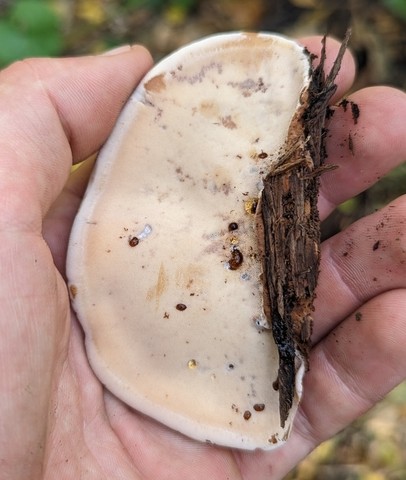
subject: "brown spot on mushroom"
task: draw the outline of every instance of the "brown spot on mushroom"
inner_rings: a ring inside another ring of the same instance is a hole
[[[164,74],[160,74],[150,79],[145,85],[145,89],[150,92],[154,92],[159,93],[163,91],[166,87],[164,76]]]
[[[243,417],[245,420],[249,420],[250,419],[252,414],[251,413],[249,410],[246,410],[243,415]]]
[[[175,308],[179,311],[183,311],[187,309],[187,306],[185,304],[181,303],[180,303],[178,304],[177,304]]]
[[[134,247],[138,245],[139,244],[139,240],[135,235],[134,237],[130,237],[128,243],[130,247]]]
[[[76,286],[77,285],[72,284],[69,286],[69,290],[71,298],[74,299],[76,297],[78,290]]]
[[[223,117],[221,117],[221,122],[223,126],[229,129],[236,129],[237,127],[236,123],[233,121],[230,115]]]
[[[380,245],[380,241],[379,240],[375,242],[372,248],[374,250],[372,251],[376,251],[379,247]]]
[[[269,440],[270,443],[274,444],[278,443],[278,442],[277,438],[275,434],[273,434]]]
[[[260,412],[264,411],[265,407],[265,404],[255,404],[253,407],[256,412]]]
[[[234,248],[231,253],[231,258],[228,263],[230,270],[237,270],[242,265],[243,261],[243,256],[239,249],[235,248]]]
[[[261,153],[257,156],[261,159],[264,159],[268,157],[268,154],[265,152],[261,151]]]
[[[238,224],[235,222],[231,222],[228,227],[229,232],[234,231],[238,229]]]
[[[355,320],[357,321],[361,321],[362,317],[362,313],[358,311],[358,312],[355,313]]]

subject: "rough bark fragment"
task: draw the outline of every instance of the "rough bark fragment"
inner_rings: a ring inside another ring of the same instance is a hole
[[[279,352],[279,365],[277,386],[279,393],[280,423],[284,427],[293,403],[295,392],[295,380],[298,361],[304,362],[307,368],[312,328],[312,314],[318,275],[320,244],[320,223],[317,203],[319,188],[319,176],[326,167],[322,164],[326,156],[324,143],[325,133],[324,123],[328,113],[328,104],[337,87],[334,83],[349,39],[348,32],[329,75],[325,76],[324,70],[325,58],[325,40],[324,38],[319,66],[312,70],[309,88],[302,95],[302,104],[290,126],[286,147],[283,153],[265,178],[258,211],[258,234],[263,243],[262,247],[264,279],[264,311],[272,326],[272,333]]]

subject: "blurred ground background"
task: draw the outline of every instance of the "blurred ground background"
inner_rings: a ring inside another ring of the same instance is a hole
[[[125,43],[144,43],[157,60],[178,47],[197,38],[216,32],[242,29],[275,31],[293,36],[326,33],[342,38],[347,27],[351,24],[353,31],[351,46],[358,62],[359,74],[355,88],[383,83],[406,89],[406,0],[165,0],[0,0],[0,68],[15,60],[31,56],[61,56],[98,53]],[[406,384],[402,384],[376,407],[333,439],[323,444],[288,476],[288,480],[406,480]],[[323,236],[328,237],[362,216],[375,210],[406,191],[406,165],[403,165],[369,190],[340,206],[323,226]]]

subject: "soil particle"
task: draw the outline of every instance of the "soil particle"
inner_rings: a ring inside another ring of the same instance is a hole
[[[349,133],[348,138],[348,147],[352,155],[354,156],[354,141],[352,136],[351,133]]]

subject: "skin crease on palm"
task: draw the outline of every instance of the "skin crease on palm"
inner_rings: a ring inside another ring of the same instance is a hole
[[[135,412],[107,392],[92,373],[84,352],[83,335],[70,306],[63,272],[69,232],[92,166],[85,163],[70,176],[70,167],[96,152],[106,139],[124,103],[151,64],[151,57],[142,47],[123,47],[113,54],[82,58],[25,60],[0,72],[0,196],[2,203],[0,222],[1,313],[0,366],[0,480],[75,479],[144,480],[259,480],[280,479],[323,440],[331,437],[368,409],[405,378],[406,366],[406,199],[405,195],[372,215],[360,220],[323,244],[309,373],[305,377],[303,398],[290,439],[285,446],[269,452],[248,452],[219,448],[192,441]],[[329,123],[328,161],[340,167],[322,176],[319,207],[323,219],[340,203],[365,189],[406,159],[406,94],[391,88],[374,86],[349,95],[360,106],[360,119],[355,126],[350,112],[338,107]],[[356,71],[351,55],[347,52],[338,79],[336,103],[351,86]],[[316,55],[320,50],[320,37],[300,39]],[[338,52],[338,42],[328,40],[328,69]],[[354,140],[354,153],[344,144],[350,132]],[[360,312],[363,320],[357,321],[354,312]]]

